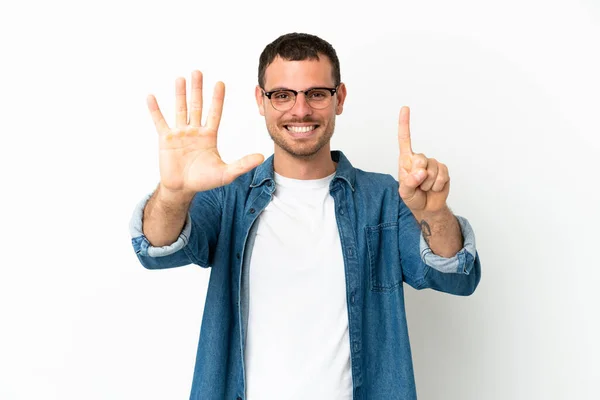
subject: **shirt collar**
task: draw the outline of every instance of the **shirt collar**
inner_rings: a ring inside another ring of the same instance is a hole
[[[335,151],[331,151],[331,157],[333,161],[337,162],[336,174],[332,183],[337,180],[343,180],[349,185],[352,191],[354,191],[356,171],[352,165],[342,152],[337,150]],[[274,170],[273,165],[274,155],[272,155],[254,170],[255,172],[250,187],[258,187],[269,181],[272,182],[274,178]]]

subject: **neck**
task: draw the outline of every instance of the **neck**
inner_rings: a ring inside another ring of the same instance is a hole
[[[292,155],[275,145],[274,158],[274,171],[280,175],[288,178],[306,180],[324,178],[334,173],[336,169],[336,163],[331,159],[330,148],[329,144],[319,150],[319,152],[309,157],[300,157]]]

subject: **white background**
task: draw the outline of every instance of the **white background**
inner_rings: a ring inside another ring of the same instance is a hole
[[[455,213],[468,217],[475,230],[483,268],[482,282],[473,296],[462,298],[426,291],[407,290],[408,314],[419,399],[600,399],[600,299],[599,214],[600,4],[597,0],[409,1],[348,3],[344,1],[260,2],[125,1],[81,2],[61,0],[52,2],[24,1],[0,5],[0,181],[0,399],[187,399],[189,393],[209,271],[192,266],[165,271],[149,271],[140,266],[131,246],[127,224],[134,206],[158,181],[156,134],[145,104],[146,94],[154,93],[170,123],[174,121],[174,80],[198,68],[204,72],[206,98],[218,79],[228,85],[219,147],[227,162],[254,151],[270,155],[273,147],[254,102],[258,57],[265,45],[284,32],[312,32],[331,42],[338,52],[348,93],[345,111],[338,119],[332,147],[343,150],[357,168],[397,175],[397,115],[402,104],[411,106],[413,149],[448,164],[453,182],[449,202]]]

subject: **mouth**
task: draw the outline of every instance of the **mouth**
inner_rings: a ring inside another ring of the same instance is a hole
[[[320,126],[315,124],[313,125],[284,125],[284,128],[294,137],[307,137],[312,135],[316,130],[316,129]]]

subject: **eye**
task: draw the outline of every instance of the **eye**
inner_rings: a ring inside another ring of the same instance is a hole
[[[275,92],[272,94],[272,98],[276,100],[281,100],[281,101],[285,100],[289,100],[291,97],[290,93],[286,91],[277,91],[279,92]]]
[[[323,99],[327,97],[328,92],[327,92],[323,90],[311,90],[308,95],[308,96],[310,99],[319,100]]]

